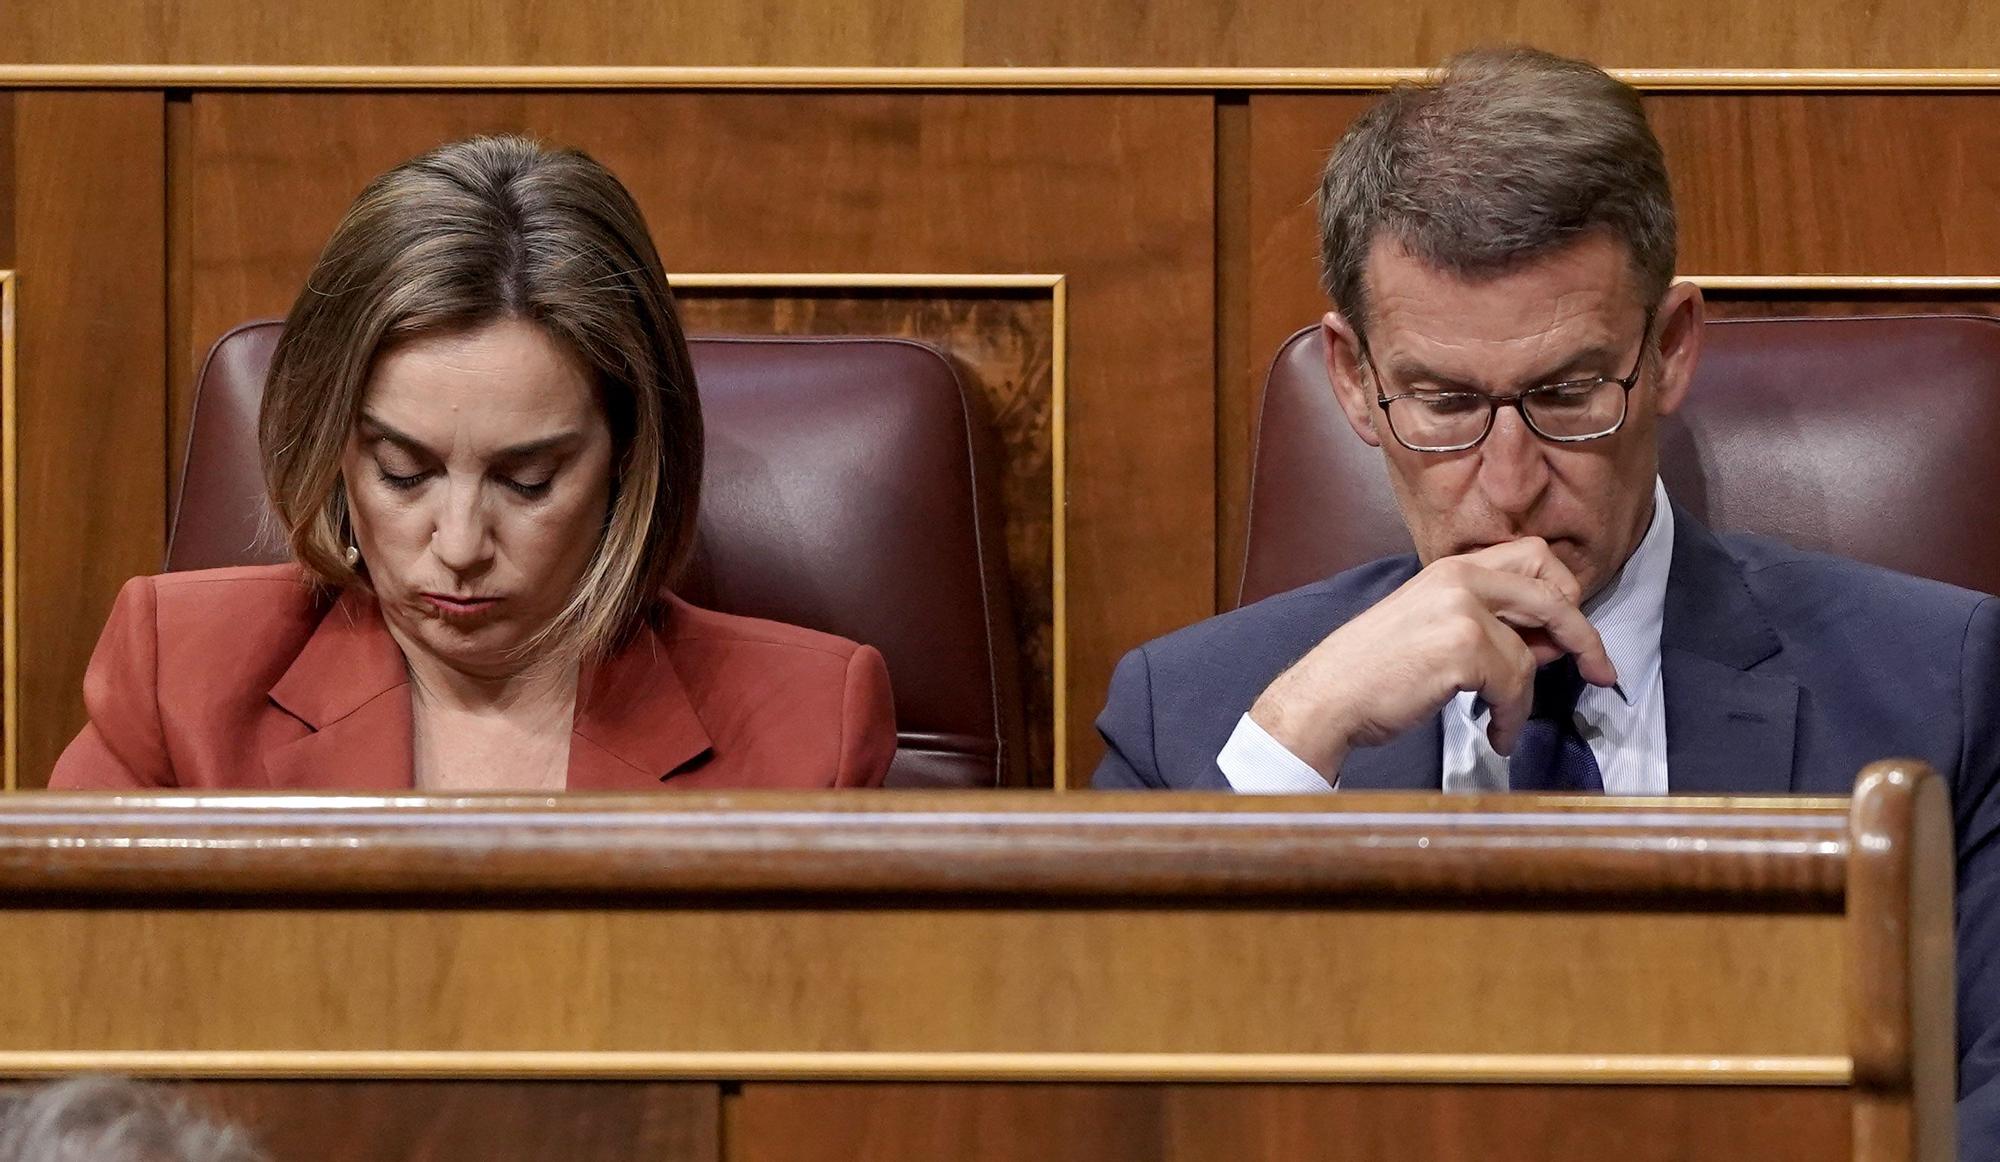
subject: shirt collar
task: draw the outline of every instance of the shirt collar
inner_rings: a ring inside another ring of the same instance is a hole
[[[1612,689],[1630,706],[1641,696],[1660,663],[1660,647],[1664,605],[1672,558],[1675,519],[1662,482],[1656,477],[1653,493],[1653,511],[1648,530],[1613,579],[1582,608],[1599,633],[1621,681]]]

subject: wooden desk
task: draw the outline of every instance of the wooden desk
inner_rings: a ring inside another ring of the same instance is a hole
[[[489,798],[36,795],[0,800],[0,1077],[103,1069],[185,1079],[256,1124],[281,1157],[621,1159],[1082,1158],[1828,1158],[1949,1160],[1952,1116],[1951,847],[1942,786],[1925,771],[1879,766],[1848,800],[1630,801],[1352,795],[1306,798],[985,793]]]

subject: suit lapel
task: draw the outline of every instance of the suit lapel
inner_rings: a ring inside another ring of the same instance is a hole
[[[309,734],[265,751],[262,762],[271,787],[284,790],[409,790],[412,786],[412,726],[405,663],[372,598],[350,589],[328,611],[300,653],[269,694],[271,702],[309,727]]]
[[[1676,506],[1674,553],[1662,622],[1662,654],[1669,789],[1673,793],[1734,794],[1780,794],[1792,791],[1793,752],[1798,722],[1799,686],[1783,662],[1781,642],[1747,586],[1739,565],[1709,531]]]
[[[711,755],[712,742],[670,657],[665,637],[648,625],[631,643],[588,673],[581,693],[571,747],[568,787],[572,790],[657,790],[669,776]],[[677,605],[669,611],[669,618],[678,614]]]
[[[1357,749],[1349,755],[1339,774],[1339,790],[1440,790],[1442,786],[1442,717],[1435,716],[1426,724],[1409,730],[1381,746]]]

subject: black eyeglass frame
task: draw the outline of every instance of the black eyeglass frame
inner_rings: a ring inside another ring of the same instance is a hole
[[[1403,393],[1393,396],[1382,396],[1379,390],[1382,379],[1369,354],[1365,341],[1359,345],[1360,360],[1367,366],[1378,388],[1377,399],[1393,438],[1406,449],[1417,453],[1449,454],[1474,449],[1490,435],[1498,409],[1504,406],[1514,407],[1530,431],[1539,438],[1552,443],[1571,444],[1588,442],[1609,437],[1621,429],[1629,413],[1629,394],[1636,386],[1644,370],[1647,351],[1651,346],[1656,310],[1650,307],[1646,312],[1639,353],[1631,372],[1623,378],[1595,377],[1541,384],[1517,393],[1498,395],[1476,392]],[[1410,444],[1396,429],[1389,405],[1402,400],[1421,398],[1437,399],[1446,396],[1463,396],[1477,398],[1487,403],[1485,424],[1477,437],[1464,443],[1441,447],[1422,447]],[[1553,435],[1542,430],[1524,405],[1526,398],[1585,386],[1596,387],[1616,383],[1621,389],[1619,419],[1610,427],[1594,434],[1567,436]]]

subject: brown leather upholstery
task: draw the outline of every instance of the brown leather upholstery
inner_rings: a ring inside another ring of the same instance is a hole
[[[706,435],[705,492],[696,555],[678,591],[697,605],[805,626],[875,645],[887,659],[894,689],[901,745],[889,775],[891,785],[988,786],[1024,780],[1019,689],[990,431],[945,358],[929,347],[903,340],[866,338],[700,338],[690,342],[703,400]],[[219,340],[202,369],[165,567],[180,570],[284,560],[283,546],[260,532],[266,510],[256,444],[256,415],[264,377],[282,325],[266,320],[241,326]]]
[[[1661,426],[1662,476],[1672,497],[1713,528],[1755,533],[1988,592],[2000,591],[2000,538],[1993,535],[1993,499],[2000,490],[2000,344],[2000,321],[1987,316],[1914,316],[1751,319],[1711,322],[1688,402]],[[1241,603],[1252,601],[1412,547],[1396,510],[1379,451],[1356,439],[1332,396],[1324,368],[1319,328],[1300,330],[1282,347],[1270,373],[1259,422]]]

